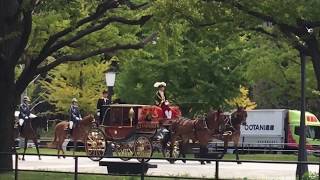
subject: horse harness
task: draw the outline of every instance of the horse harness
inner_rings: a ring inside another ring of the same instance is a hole
[[[225,115],[225,117],[223,121],[224,123],[222,131],[223,131],[223,135],[232,135],[236,130],[233,125],[232,120],[233,116],[232,118],[232,115]]]

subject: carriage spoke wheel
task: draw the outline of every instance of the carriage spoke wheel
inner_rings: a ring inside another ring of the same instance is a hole
[[[173,158],[179,158],[180,154],[179,143],[179,141],[175,141],[173,146],[172,157]],[[171,143],[167,143],[167,147],[163,150],[163,156],[166,158],[170,158],[170,155]],[[173,163],[177,160],[171,159],[166,159],[171,163]]]
[[[86,153],[89,158],[94,161],[98,161],[102,159],[104,156],[106,149],[106,141],[105,136],[102,130],[101,130],[97,128],[93,128],[95,129],[90,129],[85,140],[85,147]]]
[[[144,162],[147,162],[151,159],[149,159],[152,155],[153,151],[152,144],[149,138],[148,138],[144,136],[139,136],[135,141],[135,156],[136,156],[138,161],[141,162],[142,162],[142,159],[137,157],[145,157],[144,160]]]
[[[129,142],[125,143],[115,143],[115,149],[117,156],[120,156],[120,159],[124,161],[127,161],[131,159],[132,158],[129,158],[134,156],[134,151],[133,142]],[[121,157],[121,156],[125,156],[126,157]]]

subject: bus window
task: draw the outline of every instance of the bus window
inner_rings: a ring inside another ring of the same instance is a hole
[[[311,126],[306,126],[306,138],[316,139],[315,138],[315,128]]]
[[[320,139],[320,127],[316,126],[306,126],[306,138],[315,139]],[[299,134],[300,128],[299,126],[295,126],[294,130],[294,134],[297,135],[301,135]]]
[[[294,130],[294,134],[297,135],[299,135],[300,127],[299,126],[295,126]]]

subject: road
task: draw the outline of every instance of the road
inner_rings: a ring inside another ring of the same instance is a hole
[[[231,179],[237,178],[260,179],[286,179],[290,180],[295,179],[295,175],[296,165],[282,164],[270,164],[248,163],[243,163],[239,165],[235,163],[228,163],[224,162],[219,164],[219,177]],[[198,162],[190,161],[185,164],[179,161],[174,164],[170,164],[166,161],[162,160],[151,160],[149,164],[157,164],[158,168],[153,168],[149,169],[148,174],[151,175],[177,176],[207,177],[207,178],[214,177],[215,169],[215,163],[212,164],[202,165]],[[56,157],[42,157],[42,160],[38,160],[37,156],[26,156],[26,161],[19,160],[19,169],[33,169],[48,170],[67,171],[71,172],[74,171],[74,159],[70,157],[63,159],[59,159]],[[79,158],[79,172],[107,173],[107,168],[99,166],[98,162],[94,162],[86,158]],[[309,172],[318,172],[318,166],[313,166],[309,165]],[[115,157],[111,159],[102,159],[108,161],[121,161]],[[133,162],[137,160],[129,160]]]

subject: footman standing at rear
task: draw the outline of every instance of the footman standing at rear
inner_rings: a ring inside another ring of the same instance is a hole
[[[102,94],[102,98],[99,99],[97,103],[97,115],[99,118],[99,123],[100,125],[104,123],[107,119],[108,121],[108,105],[112,104],[111,103],[111,100],[108,99],[108,91],[104,90]],[[106,123],[109,124],[109,122]]]

